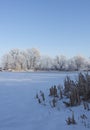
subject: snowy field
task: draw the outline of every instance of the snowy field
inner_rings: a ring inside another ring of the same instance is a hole
[[[39,104],[35,98],[36,93],[37,93],[41,90],[44,92],[48,100],[48,98],[49,88],[53,85],[63,84],[63,81],[66,75],[68,75],[76,79],[77,77],[77,73],[68,73],[70,72],[62,73],[38,73],[40,72],[34,73],[15,73],[9,72],[11,73],[5,72],[1,72],[0,75],[0,130],[89,130],[90,128],[90,111],[84,110],[82,103],[80,106],[71,108],[66,108],[62,102],[61,103],[57,108],[51,108],[51,107],[47,101],[46,102],[46,106],[42,105]],[[73,110],[75,115],[75,119],[77,123],[76,125],[67,125],[65,120],[69,117],[67,116],[71,116],[71,112],[70,109],[72,109]],[[84,114],[87,116],[87,119],[81,119],[81,115]]]

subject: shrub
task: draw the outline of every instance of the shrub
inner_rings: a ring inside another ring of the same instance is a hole
[[[75,124],[76,124],[76,122],[74,116],[74,112],[72,110],[72,117],[68,117],[66,121],[66,122],[68,125]]]
[[[70,77],[67,76],[64,82],[64,95],[70,99],[70,102],[71,106],[78,105],[81,103],[81,100],[85,100],[86,101],[90,100],[90,75],[87,74],[89,73],[85,74],[80,73],[78,76],[78,80],[76,81],[71,80]]]

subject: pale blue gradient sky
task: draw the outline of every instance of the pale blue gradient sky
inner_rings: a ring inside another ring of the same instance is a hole
[[[54,56],[60,54],[66,55],[67,57],[71,57],[78,54],[82,54],[83,56],[90,57],[90,0],[0,0],[0,56],[1,56],[9,50],[13,48],[17,48],[21,49],[32,48],[32,47],[37,48],[41,51],[42,54],[46,54],[52,56]]]

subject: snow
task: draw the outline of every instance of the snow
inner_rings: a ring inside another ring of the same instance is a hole
[[[43,72],[45,73],[39,72],[35,73],[31,72],[29,73],[1,72],[0,75],[0,130],[61,130],[59,129],[64,130],[81,130],[79,129],[85,130],[89,130],[90,128],[90,111],[84,110],[82,103],[80,106],[70,108],[66,108],[62,102],[61,100],[59,104],[58,104],[56,108],[52,108],[49,103],[48,101],[50,97],[48,97],[49,89],[52,85],[57,84],[55,85],[62,84],[63,84],[63,81],[66,75],[70,75],[72,78],[76,78],[77,77],[77,73],[64,72],[60,73],[55,73]],[[46,105],[40,104],[37,101],[35,97],[36,93],[37,93],[41,90],[45,93],[46,101]],[[72,115],[72,112],[69,110],[71,109],[74,111],[75,119],[77,123],[76,125],[67,125],[65,120],[70,116]],[[87,119],[83,120],[80,116],[84,113],[87,117]],[[86,123],[86,127],[85,125]]]

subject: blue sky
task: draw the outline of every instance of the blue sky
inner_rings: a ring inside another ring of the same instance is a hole
[[[46,54],[52,56],[59,55],[57,54],[62,54],[68,57],[71,57],[78,54],[82,54],[83,56],[90,57],[90,0],[0,0],[0,56],[1,56],[8,51],[13,48],[17,48],[21,49],[32,48],[32,47],[37,48],[40,50],[41,54]]]

